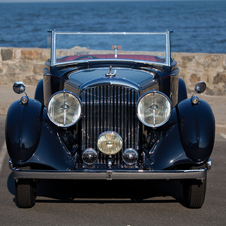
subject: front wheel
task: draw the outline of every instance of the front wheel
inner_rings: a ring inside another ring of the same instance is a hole
[[[207,180],[206,178],[203,180],[188,180],[184,181],[183,186],[184,197],[185,205],[189,208],[201,208],[203,204],[205,199],[206,187]]]
[[[30,208],[34,206],[35,205],[36,191],[36,183],[32,180],[24,179],[20,179],[17,181],[15,181],[15,194],[16,202],[19,208]]]

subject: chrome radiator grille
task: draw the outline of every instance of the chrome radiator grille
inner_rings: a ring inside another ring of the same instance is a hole
[[[107,131],[115,131],[122,137],[123,141],[123,151],[127,148],[131,148],[138,149],[139,139],[139,123],[136,114],[136,103],[138,99],[139,95],[136,90],[124,87],[116,86],[110,86],[98,86],[90,88],[83,90],[81,95],[82,103],[82,138],[81,147],[83,151],[87,148],[93,148],[98,151],[97,146],[97,139],[100,134]],[[105,163],[103,154],[99,153],[99,163]],[[120,160],[121,152],[115,157]]]

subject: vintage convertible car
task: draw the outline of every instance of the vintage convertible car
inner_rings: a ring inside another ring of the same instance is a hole
[[[37,181],[44,179],[88,180],[134,180],[134,184],[139,180],[179,180],[183,183],[184,205],[191,208],[200,208],[204,202],[206,187],[207,171],[211,166],[210,156],[213,148],[215,136],[215,120],[210,106],[204,101],[199,99],[195,94],[204,92],[206,87],[205,82],[198,82],[195,86],[195,93],[188,99],[185,83],[178,75],[179,71],[177,64],[171,57],[171,32],[151,33],[133,33],[119,32],[99,33],[61,32],[53,31],[48,33],[48,38],[50,42],[51,58],[47,60],[43,78],[37,85],[34,99],[29,98],[25,92],[25,85],[21,82],[16,82],[13,87],[14,91],[19,94],[25,94],[20,100],[13,103],[9,108],[6,121],[6,143],[10,158],[9,162],[15,181],[15,194],[18,207],[32,207],[35,203],[36,195],[35,191]]]

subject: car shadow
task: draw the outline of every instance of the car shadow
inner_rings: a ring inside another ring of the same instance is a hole
[[[36,202],[47,203],[45,202],[52,203],[50,202],[57,203],[57,202],[64,203],[74,203],[72,202],[81,203],[129,203],[133,202],[140,203],[165,203],[178,202],[184,206],[183,197],[183,190],[182,185],[179,181],[173,180],[161,180],[141,181],[125,180],[127,181],[119,180],[106,181],[100,180],[91,180],[87,181],[81,180],[40,180],[37,184],[37,198]],[[15,195],[15,191],[14,180],[11,173],[8,178],[8,189],[11,194]],[[173,197],[170,199],[167,197]],[[161,197],[161,199],[157,198]]]

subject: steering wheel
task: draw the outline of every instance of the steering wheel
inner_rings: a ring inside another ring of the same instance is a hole
[[[98,57],[90,55],[86,55],[78,57],[75,59],[73,60],[79,60],[84,58],[95,59],[100,59]]]

